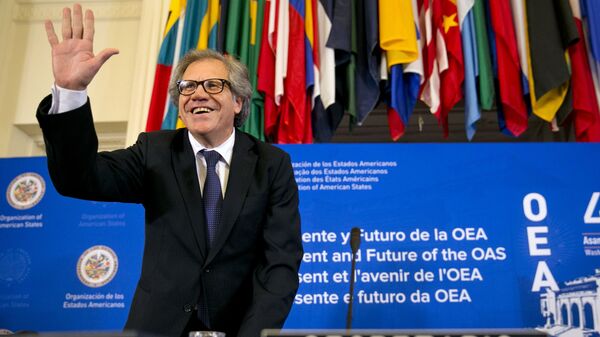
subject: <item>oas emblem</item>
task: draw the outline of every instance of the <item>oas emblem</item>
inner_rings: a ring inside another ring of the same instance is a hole
[[[11,330],[5,329],[0,328],[0,335],[10,335],[14,334]]]
[[[45,181],[38,173],[28,172],[20,175],[13,179],[9,185],[6,193],[7,201],[13,208],[22,210],[31,208],[37,204],[42,198],[45,192]]]
[[[79,258],[77,265],[77,273],[78,277],[82,283],[89,287],[95,288],[104,286],[112,280],[116,274],[118,269],[118,258],[114,251],[109,247],[101,245],[97,245],[89,248]]]

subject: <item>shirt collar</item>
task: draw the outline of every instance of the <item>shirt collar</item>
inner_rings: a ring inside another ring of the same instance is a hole
[[[233,148],[235,141],[235,134],[236,130],[233,127],[233,131],[230,137],[224,142],[218,146],[208,150],[213,150],[218,152],[229,167],[231,162],[233,152]],[[188,129],[188,137],[193,150],[195,154],[207,148],[196,140],[193,136]]]

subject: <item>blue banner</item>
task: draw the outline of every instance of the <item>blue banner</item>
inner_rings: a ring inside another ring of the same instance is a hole
[[[45,158],[0,159],[0,186],[6,191],[4,200],[0,204],[0,329],[44,331],[88,330],[120,330],[124,325],[140,271],[143,246],[144,222],[143,208],[138,205],[85,201],[60,196],[53,187],[48,174]]]
[[[537,328],[555,335],[566,333],[576,336],[600,332],[600,184],[598,144],[354,144],[350,145],[296,145],[282,146],[291,155],[300,192],[303,238],[305,253],[299,276],[301,285],[285,328],[336,329],[345,327],[351,264],[350,229],[360,228],[361,243],[356,256],[353,327],[389,329],[474,328]],[[0,206],[0,327],[12,330],[116,330],[123,326],[139,273],[143,242],[143,209],[137,205],[89,202],[60,197],[51,185],[43,158],[0,159],[1,185],[7,191],[5,200]]]

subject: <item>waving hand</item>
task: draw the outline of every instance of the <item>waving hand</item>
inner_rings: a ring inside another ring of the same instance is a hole
[[[93,52],[94,24],[94,16],[92,10],[86,10],[84,19],[82,13],[82,7],[78,4],[74,4],[72,16],[71,13],[71,8],[63,8],[62,27],[62,41],[60,41],[55,32],[52,22],[48,19],[45,23],[45,28],[50,45],[52,49],[52,63],[55,82],[58,86],[69,89],[76,90],[82,90],[86,88],[104,63],[112,56],[120,52],[114,48],[108,48],[103,50],[96,55]]]

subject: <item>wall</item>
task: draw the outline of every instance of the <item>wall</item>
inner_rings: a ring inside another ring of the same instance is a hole
[[[135,141],[139,132],[144,130],[157,55],[162,36],[162,27],[168,13],[168,1],[144,0],[79,0],[84,9],[94,9],[96,20],[95,51],[110,47],[120,49],[120,54],[112,57],[103,67],[88,89],[93,109],[101,150],[121,148]],[[42,0],[2,0],[0,4],[0,45],[5,46],[0,54],[0,157],[36,156],[44,154],[43,141],[34,114],[40,100],[49,93],[53,82],[50,51],[43,24],[45,19],[52,19],[60,36],[60,20],[63,7],[72,6],[72,1]]]

